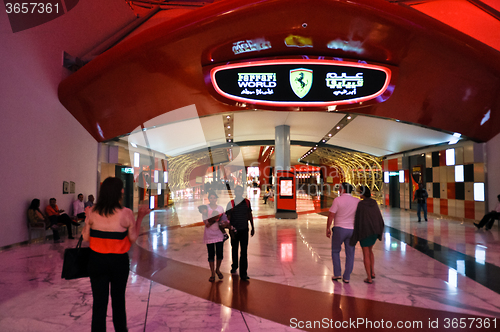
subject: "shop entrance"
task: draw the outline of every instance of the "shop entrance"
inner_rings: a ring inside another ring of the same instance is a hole
[[[133,209],[133,197],[134,187],[133,168],[129,167],[116,165],[115,168],[115,177],[119,178],[123,181],[124,185],[124,191],[122,205],[128,208]]]
[[[399,208],[400,206],[400,187],[399,176],[394,175],[390,174],[389,187],[389,196],[390,206],[392,207]]]

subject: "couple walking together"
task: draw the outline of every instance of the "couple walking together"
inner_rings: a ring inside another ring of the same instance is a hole
[[[243,187],[237,186],[234,191],[235,199],[230,201],[227,205],[225,214],[223,207],[217,204],[217,194],[213,191],[209,191],[208,196],[209,204],[200,206],[199,210],[202,215],[203,221],[205,225],[204,232],[204,243],[206,244],[208,253],[208,260],[211,272],[210,282],[214,282],[216,274],[219,279],[223,279],[223,275],[220,271],[220,267],[223,259],[223,245],[227,237],[225,229],[229,228],[231,233],[232,263],[231,273],[236,274],[238,267],[241,280],[245,281],[249,279],[247,272],[248,264],[247,253],[249,234],[248,222],[250,221],[252,237],[255,233],[251,206],[248,199],[243,198]],[[238,261],[238,252],[240,248],[240,258]]]
[[[375,278],[374,263],[374,255],[372,249],[377,239],[382,240],[382,236],[384,229],[384,222],[376,201],[371,198],[371,192],[369,188],[361,185],[358,189],[362,199],[361,202],[359,199],[352,196],[353,186],[348,183],[342,183],[340,190],[341,194],[334,200],[329,212],[327,223],[326,236],[332,240],[332,258],[334,273],[332,280],[336,281],[342,279],[344,283],[349,283],[351,274],[353,269],[355,248],[356,243],[359,241],[362,248],[364,264],[367,276],[364,282],[371,284]],[[340,254],[342,242],[344,244],[346,256],[345,268],[342,276],[341,270]]]

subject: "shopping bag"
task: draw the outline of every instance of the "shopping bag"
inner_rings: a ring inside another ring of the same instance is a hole
[[[68,280],[86,277],[89,277],[88,268],[89,257],[91,249],[87,247],[82,248],[81,245],[84,238],[81,236],[77,245],[76,248],[69,248],[65,249],[64,256],[63,267],[61,277]]]

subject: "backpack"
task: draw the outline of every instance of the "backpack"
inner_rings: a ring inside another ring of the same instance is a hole
[[[245,203],[246,201],[247,208],[250,208],[250,203],[248,199],[244,198]],[[235,206],[235,203],[234,199],[232,200],[231,201],[232,208],[236,207]]]
[[[248,199],[244,198],[244,200],[246,204],[248,209],[250,209],[250,201]],[[231,203],[232,208],[234,209],[235,207],[235,203],[234,199],[230,201]],[[249,211],[247,217],[249,221],[251,217],[251,211]],[[229,217],[230,221],[232,220]],[[229,214],[228,217],[230,216]]]

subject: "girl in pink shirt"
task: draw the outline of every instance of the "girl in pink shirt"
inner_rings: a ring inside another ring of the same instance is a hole
[[[214,191],[209,191],[208,196],[210,204],[206,205],[207,209],[202,212],[203,221],[205,225],[204,234],[204,242],[207,246],[209,264],[211,271],[211,276],[209,279],[210,283],[215,281],[215,275],[216,273],[219,279],[223,279],[223,275],[220,271],[220,267],[223,257],[223,251],[224,235],[219,228],[219,224],[226,226],[230,225],[224,211],[223,207],[216,204],[218,196]],[[217,263],[215,267],[215,256],[217,256]]]

